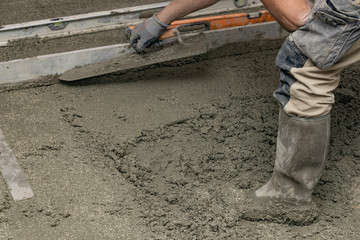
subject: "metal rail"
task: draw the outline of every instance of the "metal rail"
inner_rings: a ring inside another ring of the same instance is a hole
[[[25,38],[34,37],[44,37],[53,38],[76,35],[120,28],[131,23],[136,23],[139,19],[142,12],[147,11],[154,11],[163,8],[169,4],[169,2],[165,2],[163,3],[158,3],[112,10],[71,16],[23,23],[7,25],[0,27],[0,46],[6,46],[9,41]],[[224,12],[233,11],[238,9],[232,1],[226,0],[220,0],[217,4],[189,15],[187,17],[193,17]],[[247,1],[240,9],[246,9],[254,7],[262,6],[260,0]]]

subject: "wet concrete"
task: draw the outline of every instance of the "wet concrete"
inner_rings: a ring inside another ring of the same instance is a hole
[[[88,34],[78,35],[70,37],[54,38],[47,38],[33,37],[10,41],[6,46],[0,47],[0,61],[8,61],[12,60],[38,56],[57,53],[98,47],[117,44],[126,42],[124,34],[124,28],[119,28],[119,29]]]
[[[33,85],[10,90],[4,88],[0,93],[0,126],[8,142],[28,177],[35,194],[34,198],[18,202],[12,200],[4,182],[0,179],[0,239],[358,239],[360,226],[359,219],[360,127],[359,64],[355,64],[344,71],[342,81],[335,93],[336,103],[332,111],[332,131],[329,156],[323,176],[315,190],[314,199],[319,208],[319,214],[315,221],[307,226],[298,226],[290,223],[282,224],[246,219],[232,219],[218,209],[225,209],[216,199],[225,186],[230,185],[243,190],[258,188],[269,179],[274,163],[278,113],[277,103],[271,96],[278,83],[278,71],[274,66],[275,57],[280,46],[279,42],[269,43],[259,42],[239,44],[236,51],[229,47],[189,61],[164,64],[151,69],[117,73],[69,84],[54,81],[46,85]]]
[[[0,4],[0,26],[3,25],[18,23],[48,19],[87,13],[94,12],[111,10],[120,8],[129,7],[162,2],[166,2],[166,0],[124,0],[120,1],[116,0],[80,0],[76,1],[68,0],[15,0],[13,1],[2,1]]]
[[[359,216],[355,183],[359,175],[359,99],[357,79],[359,64],[345,71],[344,78],[336,94],[337,103],[332,112],[332,134],[329,158],[324,174],[314,194],[314,199],[320,210],[319,217],[309,226],[302,227],[289,224],[277,224],[264,221],[255,222],[241,219],[229,222],[225,221],[226,217],[219,215],[213,205],[218,189],[229,183],[241,189],[251,189],[259,187],[267,181],[272,171],[277,130],[277,105],[271,96],[273,90],[277,85],[278,73],[273,64],[278,49],[257,52],[255,47],[252,52],[226,57],[206,59],[181,66],[168,66],[124,74],[115,74],[73,84],[55,84],[1,93],[1,126],[8,141],[27,175],[35,193],[35,198],[20,202],[13,202],[6,194],[5,184],[0,185],[2,190],[1,220],[2,238],[20,239],[25,234],[31,239],[100,239],[226,239],[293,238],[332,239],[337,238],[356,239],[359,233]]]

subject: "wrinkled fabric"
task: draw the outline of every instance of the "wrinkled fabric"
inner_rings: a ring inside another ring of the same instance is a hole
[[[321,68],[328,68],[335,64],[352,46],[360,36],[360,6],[349,0],[321,0],[315,2],[311,15],[304,26],[300,28],[292,34],[295,43],[302,53],[312,60],[315,65]]]
[[[290,98],[284,109],[287,114],[293,116],[298,116],[307,118],[324,116],[330,112],[335,101],[335,98],[333,92],[339,85],[341,76],[340,75],[343,69],[350,65],[360,61],[360,38],[342,57],[338,62],[331,67],[326,69],[320,68],[314,65],[311,60],[308,59],[302,68],[291,68],[291,74],[297,81],[291,86],[290,93]]]
[[[297,47],[291,37],[290,35],[285,41],[282,46],[278,54],[275,62],[277,67],[280,68],[280,80],[278,88],[274,93],[274,96],[284,108],[290,99],[290,88],[297,80],[291,73],[291,68],[302,68],[307,60],[307,57],[303,54],[301,52]]]
[[[281,104],[288,115],[308,118],[324,116],[330,111],[335,100],[332,92],[338,85],[340,81],[340,72],[346,67],[353,63],[359,61],[360,49],[359,38],[360,40],[360,6],[355,1],[347,0],[317,0],[311,14],[305,25],[289,35],[283,44],[276,59],[276,65],[280,70],[280,82],[278,88],[274,91],[274,96]]]

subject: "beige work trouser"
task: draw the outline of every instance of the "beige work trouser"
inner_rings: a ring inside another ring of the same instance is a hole
[[[300,68],[291,68],[290,73],[298,80],[290,87],[290,101],[284,106],[284,110],[288,115],[308,118],[311,117],[318,117],[323,116],[329,113],[335,101],[335,98],[333,92],[339,84],[340,80],[340,74],[343,69],[356,62],[360,61],[360,40],[358,40],[351,48],[336,64],[329,68],[323,69],[314,65],[310,59],[306,61],[304,66]]]

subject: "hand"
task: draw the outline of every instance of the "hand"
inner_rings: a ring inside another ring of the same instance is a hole
[[[131,33],[130,44],[138,53],[142,53],[145,52],[145,49],[152,45],[152,44],[156,42],[161,35],[166,32],[167,28],[169,25],[162,23],[156,16],[156,14],[155,14],[150,18],[141,23],[137,24],[134,28]]]

